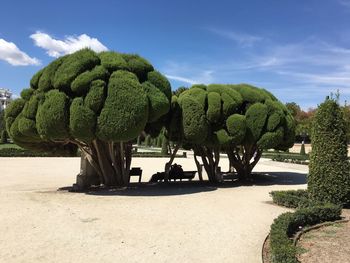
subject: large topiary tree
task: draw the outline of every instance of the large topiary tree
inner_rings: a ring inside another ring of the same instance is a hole
[[[294,120],[285,106],[281,103],[268,91],[244,84],[236,85],[226,85],[212,84],[207,86],[203,85],[195,85],[178,96],[172,96],[171,118],[168,127],[168,135],[171,140],[192,148],[197,156],[201,157],[210,181],[216,181],[220,155],[220,151],[226,152],[230,161],[230,167],[234,167],[241,179],[249,179],[253,168],[259,160],[264,149],[286,150],[294,144]]]
[[[92,184],[103,184],[107,186],[125,186],[128,182],[132,146],[131,141],[149,126],[161,127],[170,106],[171,88],[167,79],[153,68],[149,62],[137,55],[124,54],[113,52],[96,53],[89,49],[84,49],[75,53],[61,57],[54,61],[34,75],[30,82],[30,88],[22,91],[21,97],[10,104],[5,115],[8,132],[14,142],[23,147],[34,150],[49,151],[78,147],[93,167],[97,175],[88,180],[80,180],[81,185],[88,186]]]
[[[324,201],[336,203],[350,204],[350,168],[347,153],[347,149],[346,124],[344,119],[342,110],[336,100],[328,98],[323,102],[317,110],[312,127],[311,139],[312,143],[312,150],[310,156],[310,160],[308,180],[308,189],[311,198],[318,201]]]

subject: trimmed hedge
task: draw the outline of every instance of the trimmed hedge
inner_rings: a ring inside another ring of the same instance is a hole
[[[271,258],[273,263],[297,263],[296,254],[296,247],[294,246],[291,238],[297,231],[306,226],[313,225],[328,221],[333,221],[339,219],[341,214],[341,206],[330,204],[325,204],[316,206],[298,209],[295,213],[288,212],[283,214],[276,218],[271,226],[270,236]]]
[[[273,161],[286,162],[301,164],[308,164],[309,156],[310,155],[304,154],[306,155],[301,155],[298,153],[276,153],[267,152],[263,153],[262,157],[267,158],[271,158]]]
[[[63,153],[56,153],[58,154],[43,152],[38,152],[25,149],[17,148],[2,148],[4,149],[0,149],[0,157],[76,157],[80,156],[79,154],[75,155],[72,156],[71,154],[63,155],[61,154]]]
[[[307,190],[304,190],[301,189],[297,190],[278,191],[274,191],[270,192],[270,194],[272,198],[274,203],[283,206],[290,208],[296,208],[301,206],[305,206],[308,202],[309,203]]]

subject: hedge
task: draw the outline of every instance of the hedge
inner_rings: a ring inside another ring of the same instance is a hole
[[[284,206],[290,208],[296,208],[302,206],[308,206],[305,204],[309,203],[308,194],[307,190],[303,190],[299,189],[301,190],[296,190],[278,191],[274,191],[270,192],[270,194],[273,200],[273,202],[279,205]]]
[[[341,206],[330,204],[325,204],[316,206],[298,209],[295,213],[288,212],[283,214],[276,218],[271,226],[270,236],[271,258],[273,263],[297,263],[298,261],[296,257],[296,249],[291,238],[297,231],[306,226],[313,225],[328,221],[333,221],[339,219],[341,214]]]
[[[18,148],[2,148],[4,149],[0,149],[0,157],[71,157],[71,155],[66,155],[49,153],[45,152],[35,152],[30,150]]]

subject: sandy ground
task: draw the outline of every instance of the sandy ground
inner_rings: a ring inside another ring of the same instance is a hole
[[[335,263],[349,263],[350,261],[349,254],[350,256],[350,222],[345,223],[338,223],[318,229],[312,230],[310,232],[304,233],[298,243],[298,246],[301,253],[298,258],[302,263],[326,263],[330,262]],[[343,214],[344,218],[349,219],[350,217],[350,209],[344,209]]]
[[[190,183],[185,182],[166,185],[146,185],[138,187],[134,183],[130,190],[123,191],[80,193],[72,193],[56,189],[69,186],[75,181],[75,177],[79,170],[79,158],[0,158],[0,262],[167,262],[261,262],[261,247],[273,220],[286,209],[270,204],[271,199],[268,193],[272,190],[305,188],[305,175],[308,166],[273,162],[262,158],[255,171],[269,172],[268,176],[260,176],[255,185],[245,186],[228,182],[220,186],[212,186],[194,181]],[[166,159],[134,158],[132,166],[141,166],[143,170],[143,182],[147,181],[153,173],[163,170]],[[191,157],[174,160],[188,170],[194,170],[195,166]],[[227,167],[227,159],[221,159],[223,170]]]

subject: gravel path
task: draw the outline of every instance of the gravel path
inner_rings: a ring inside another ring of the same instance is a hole
[[[233,183],[227,183],[221,186],[214,186],[192,182],[172,183],[168,185],[144,185],[140,187],[132,186],[129,190],[121,191],[86,193],[70,193],[56,189],[72,185],[79,170],[79,158],[0,158],[0,262],[85,262],[236,262],[261,262],[261,247],[274,218],[286,210],[270,203],[271,199],[268,193],[273,190],[305,188],[305,175],[308,166],[278,163],[262,159],[254,171],[269,172],[269,175],[260,175],[255,185],[244,186]],[[161,158],[134,158],[132,166],[143,166],[143,182],[147,181],[154,172],[162,170],[167,159]],[[175,160],[186,170],[195,170],[195,165],[190,157]],[[221,159],[223,170],[228,166],[227,159]]]

